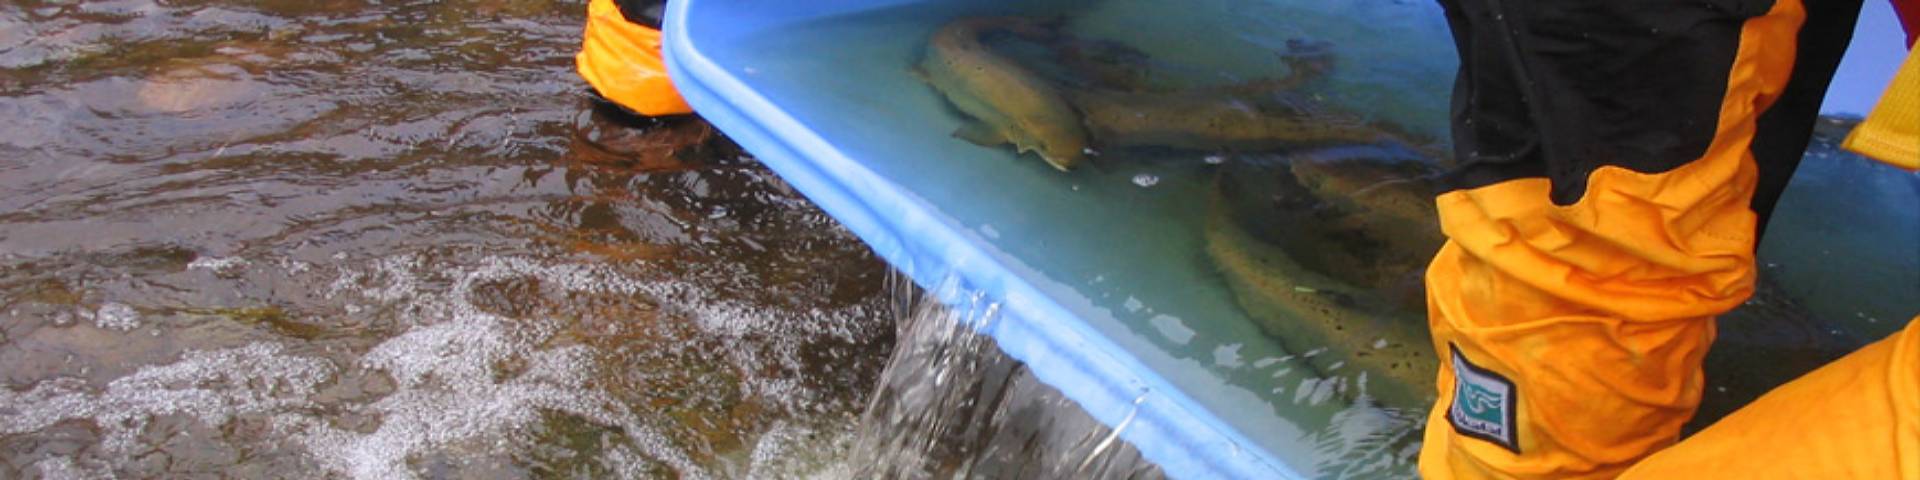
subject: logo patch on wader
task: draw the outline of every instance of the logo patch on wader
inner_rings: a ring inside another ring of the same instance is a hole
[[[1518,391],[1512,382],[1496,373],[1473,365],[1455,348],[1451,348],[1453,371],[1456,380],[1447,417],[1456,432],[1466,436],[1482,439],[1502,446],[1515,453],[1519,453],[1516,431],[1516,410]]]

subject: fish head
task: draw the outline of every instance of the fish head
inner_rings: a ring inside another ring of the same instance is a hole
[[[1083,163],[1092,151],[1090,138],[1077,113],[1055,97],[1027,104],[1015,119],[1014,127],[1007,132],[1008,139],[1020,152],[1032,152],[1058,170],[1067,171]]]

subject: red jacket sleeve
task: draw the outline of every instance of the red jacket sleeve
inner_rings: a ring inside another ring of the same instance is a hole
[[[1892,0],[1893,9],[1907,34],[1907,44],[1910,50],[1915,44],[1916,38],[1920,38],[1920,0]]]

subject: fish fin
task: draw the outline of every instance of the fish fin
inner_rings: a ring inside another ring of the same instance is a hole
[[[908,73],[915,78],[925,83],[931,83],[930,75],[922,68],[916,65],[907,69]]]
[[[1009,143],[1008,139],[1002,134],[984,123],[976,121],[969,121],[954,131],[952,135],[957,138],[982,146],[991,147]]]
[[[1071,170],[1075,163],[1070,159],[1058,159],[1036,152],[1048,165],[1062,172],[1067,172]]]

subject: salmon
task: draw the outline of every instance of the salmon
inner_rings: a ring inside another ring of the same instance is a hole
[[[967,17],[949,23],[934,33],[918,69],[920,76],[969,119],[954,136],[985,146],[1012,144],[1020,153],[1033,152],[1061,171],[1072,169],[1096,149],[1150,147],[1208,151],[1272,151],[1307,147],[1377,143],[1414,144],[1388,126],[1367,121],[1295,91],[1327,75],[1332,65],[1331,47],[1323,42],[1289,41],[1289,52],[1281,58],[1292,70],[1287,76],[1212,87],[1172,89],[1150,82],[1155,63],[1142,52],[1117,42],[1082,39],[1059,33],[1055,24],[1022,17]],[[1050,57],[1017,59],[988,45],[986,37],[1003,34],[1053,52]]]
[[[1069,89],[1069,100],[1079,112],[1098,148],[1156,147],[1214,151],[1269,151],[1305,147],[1374,143],[1399,140],[1397,136],[1361,119],[1298,92],[1304,86],[1326,77],[1332,68],[1331,46],[1327,43],[1292,39],[1282,61],[1289,66],[1289,75],[1225,85],[1175,90],[1141,87],[1140,82],[1109,82]],[[1062,49],[1074,71],[1102,72],[1097,63],[1078,53],[1084,48]],[[1144,62],[1124,55],[1105,55],[1134,65]],[[1059,41],[1067,46],[1088,43]]]
[[[1286,155],[1235,159],[1220,171],[1204,231],[1206,251],[1244,312],[1292,353],[1325,351],[1305,360],[1326,375],[1361,371],[1366,384],[1350,390],[1388,407],[1422,409],[1431,402],[1438,365],[1426,326],[1420,277],[1425,263],[1444,241],[1431,214],[1431,168],[1408,158],[1408,151],[1372,146],[1321,149]]]
[[[1071,101],[1083,114],[1083,122],[1100,148],[1155,147],[1216,151],[1271,151],[1290,148],[1394,141],[1394,137],[1373,126],[1330,111],[1302,97],[1281,92],[1247,92],[1242,88],[1226,88],[1176,92],[1124,92],[1097,90],[1075,91]]]
[[[1033,153],[1055,168],[1063,171],[1070,170],[1084,161],[1090,149],[1089,137],[1076,110],[1053,84],[1034,72],[991,50],[983,43],[983,35],[1008,34],[1037,41],[1055,34],[1036,20],[1018,17],[969,17],[948,23],[932,35],[925,55],[918,68],[920,76],[969,119],[969,123],[953,134],[957,137],[984,146],[1012,145],[1020,153]]]

